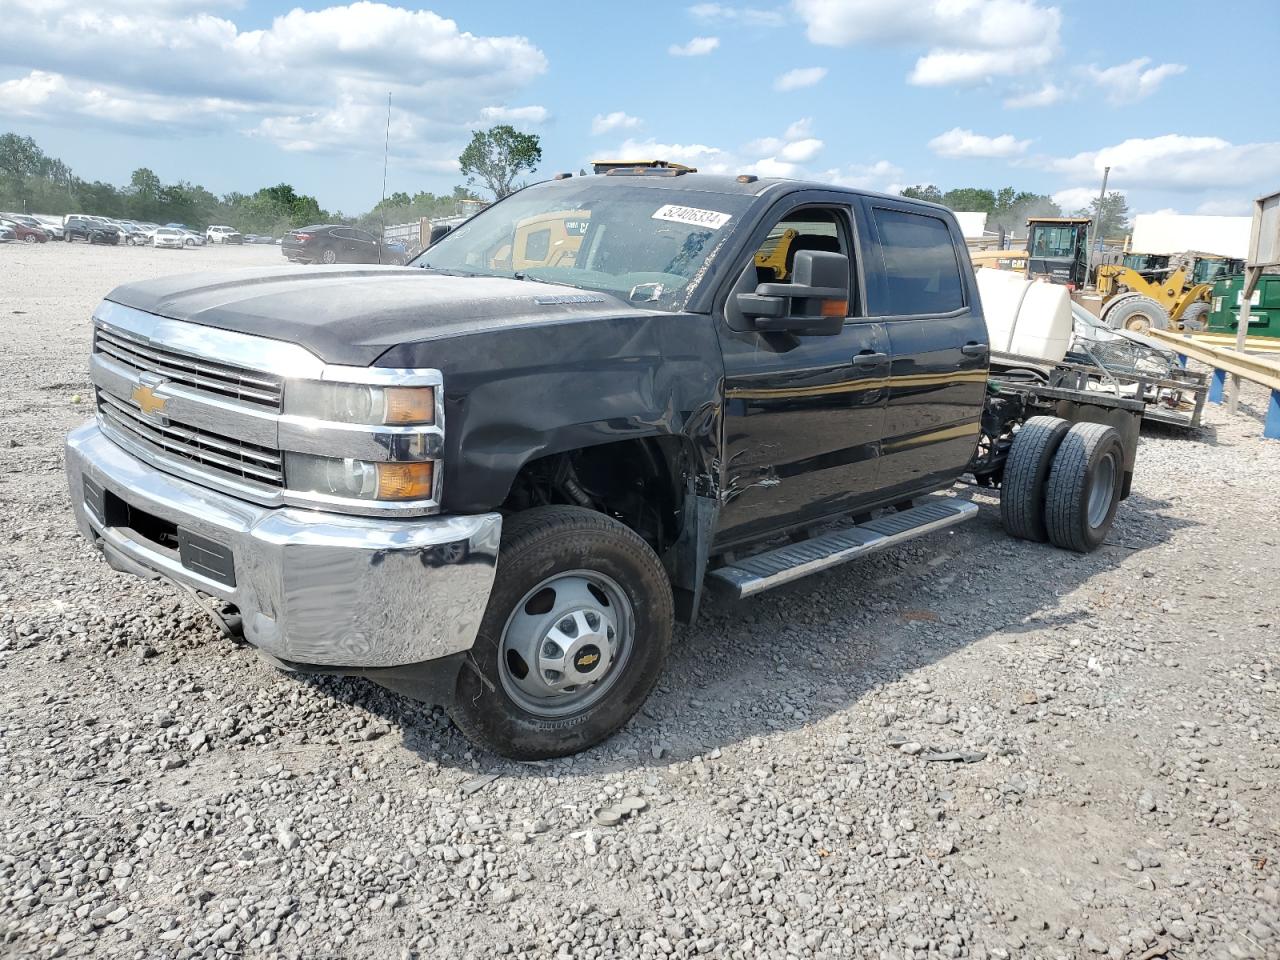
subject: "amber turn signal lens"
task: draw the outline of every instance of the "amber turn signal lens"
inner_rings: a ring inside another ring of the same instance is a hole
[[[385,405],[385,423],[390,424],[429,424],[435,420],[435,392],[433,387],[389,387],[384,389]]]
[[[822,301],[821,308],[821,315],[824,317],[843,317],[847,316],[847,300],[835,300],[829,299]]]
[[[381,462],[376,465],[377,469],[377,500],[415,500],[430,499],[432,492],[433,462]]]

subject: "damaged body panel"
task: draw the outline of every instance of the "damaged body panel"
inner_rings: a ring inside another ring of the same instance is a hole
[[[96,418],[67,438],[68,484],[80,529],[119,570],[168,580],[228,605],[215,613],[283,668],[365,676],[408,695],[438,699],[471,741],[517,760],[564,756],[595,744],[626,724],[658,681],[677,621],[692,622],[709,586],[740,599],[971,519],[979,507],[944,491],[967,471],[1019,507],[1004,519],[1012,534],[1083,551],[1101,544],[1132,475],[1138,401],[1031,381],[1010,371],[989,382],[990,346],[981,302],[955,215],[935,204],[803,182],[703,175],[671,163],[618,163],[596,177],[565,177],[516,191],[455,228],[403,267],[293,267],[156,279],[115,289],[95,313],[91,364]]]

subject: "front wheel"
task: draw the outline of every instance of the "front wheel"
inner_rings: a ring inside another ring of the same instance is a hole
[[[466,737],[484,748],[513,759],[534,760],[570,755],[595,745],[621,728],[644,703],[658,678],[670,646],[673,612],[670,584],[657,555],[635,532],[605,515],[577,507],[545,507],[515,515],[505,526],[492,595],[471,653],[473,663],[461,670],[449,714]]]
[[[36,236],[33,234],[27,234],[24,238],[24,242],[28,244],[34,244],[36,241]]]

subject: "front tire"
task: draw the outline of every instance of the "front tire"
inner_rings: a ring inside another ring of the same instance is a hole
[[[27,244],[34,244],[36,241],[36,236],[32,234],[27,234],[24,238],[24,242]]]
[[[1124,483],[1124,449],[1120,436],[1114,428],[1097,423],[1077,423],[1064,437],[1055,457],[1046,489],[1045,518],[1049,539],[1056,546],[1082,553],[1091,552],[1103,543],[1112,526]]]
[[[497,754],[522,761],[573,755],[602,741],[622,727],[647,699],[661,672],[671,641],[673,605],[669,580],[656,554],[636,533],[608,516],[578,507],[545,507],[522,512],[506,522],[493,590],[471,654],[473,664],[462,668],[448,712],[467,739]]]

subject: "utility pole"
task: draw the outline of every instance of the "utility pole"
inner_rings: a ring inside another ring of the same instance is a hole
[[[381,230],[378,239],[378,263],[381,264],[381,256],[383,245],[386,239],[385,234],[385,208],[387,173],[388,169],[390,123],[391,115],[391,94],[389,90],[387,98],[387,109],[386,132],[384,147],[384,167],[381,202],[379,206]]]
[[[1105,166],[1101,189],[1096,207],[1096,215],[1087,232],[1086,288],[1091,290],[1096,289],[1095,274],[1093,267],[1093,258],[1095,241],[1099,239],[1102,213],[1110,171],[1110,166]]]

